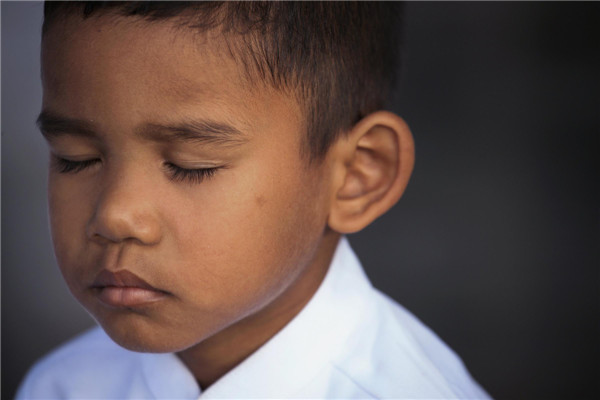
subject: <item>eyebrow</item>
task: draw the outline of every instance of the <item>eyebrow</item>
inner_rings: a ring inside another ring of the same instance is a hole
[[[208,120],[192,120],[174,124],[163,124],[147,123],[136,130],[138,136],[154,141],[165,142],[176,140],[176,141],[208,144],[227,145],[236,145],[241,144],[247,141],[246,136],[239,130],[233,126],[225,123]]]
[[[146,123],[135,129],[135,134],[139,137],[149,140],[160,142],[166,142],[175,141],[208,144],[227,145],[238,145],[247,141],[247,137],[237,128],[227,123],[203,119],[198,120],[187,120],[178,123],[170,124]],[[97,138],[100,136],[95,128],[93,123],[85,120],[64,117],[49,111],[42,111],[36,120],[36,124],[42,134],[48,141],[64,135],[93,138]]]
[[[62,117],[56,114],[46,111],[42,111],[36,120],[36,124],[42,134],[46,139],[50,139],[64,135],[69,135],[87,137],[93,137],[97,136],[93,128],[93,124],[87,121]]]

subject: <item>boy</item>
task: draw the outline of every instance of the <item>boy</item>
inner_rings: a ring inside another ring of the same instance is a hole
[[[482,398],[488,397],[470,377],[457,357],[434,335],[403,308],[372,288],[343,235],[361,230],[394,205],[402,195],[412,171],[414,156],[412,133],[400,117],[381,110],[396,71],[397,6],[377,3],[73,3],[46,3],[42,48],[43,107],[37,123],[50,148],[49,205],[52,235],[58,264],[71,292],[101,326],[64,345],[34,366],[18,392],[20,398]]]

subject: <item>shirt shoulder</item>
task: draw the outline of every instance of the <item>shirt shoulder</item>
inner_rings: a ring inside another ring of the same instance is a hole
[[[411,398],[416,399],[433,398],[488,399],[489,395],[484,391],[470,375],[460,358],[433,332],[406,309],[384,294],[372,288],[369,301],[371,304],[369,316],[364,319],[347,344],[348,352],[332,362],[337,382],[346,381],[347,386],[354,386],[357,393],[367,394],[371,398]]]
[[[37,362],[27,374],[17,393],[17,399],[56,398],[122,398],[123,394],[119,389],[124,387],[135,388],[135,383],[143,378],[139,372],[140,357],[138,353],[128,351],[115,344],[100,328],[96,327],[74,338],[57,348]],[[146,397],[142,391],[139,397]],[[146,385],[136,385],[142,388]]]

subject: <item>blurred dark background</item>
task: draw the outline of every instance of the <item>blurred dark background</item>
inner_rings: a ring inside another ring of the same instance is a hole
[[[414,176],[403,199],[389,214],[350,239],[375,285],[407,307],[442,337],[461,356],[476,379],[497,399],[600,399],[599,195],[600,27],[599,3],[419,3],[406,5],[407,36],[401,89],[394,109],[408,121],[416,138],[417,160]],[[12,398],[22,376],[35,360],[61,342],[94,323],[70,297],[55,265],[47,224],[45,182],[47,150],[33,123],[40,109],[39,50],[42,3],[2,2],[2,399]]]

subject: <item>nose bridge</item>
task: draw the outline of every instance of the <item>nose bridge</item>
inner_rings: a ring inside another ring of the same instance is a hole
[[[134,162],[130,161],[118,165],[106,166],[101,184],[94,213],[88,224],[88,238],[106,240],[113,242],[120,242],[126,240],[135,240],[146,245],[155,244],[160,241],[161,234],[156,195],[155,184],[147,174],[146,169],[141,165],[136,166]]]

